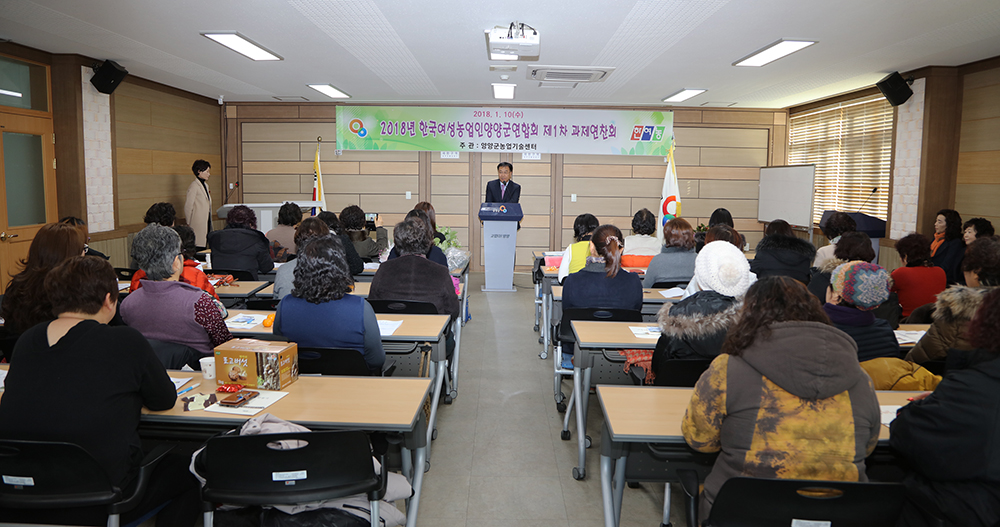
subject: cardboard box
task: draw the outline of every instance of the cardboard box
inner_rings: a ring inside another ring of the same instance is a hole
[[[214,348],[217,384],[238,383],[246,387],[264,390],[280,390],[297,380],[299,375],[297,344],[292,342],[263,341],[252,339],[234,339]]]

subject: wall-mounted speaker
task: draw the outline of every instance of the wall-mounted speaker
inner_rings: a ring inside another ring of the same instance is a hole
[[[94,66],[94,75],[91,79],[91,82],[98,91],[105,94],[111,94],[118,86],[128,73],[126,69],[112,60],[105,60],[104,62]]]
[[[897,72],[893,72],[875,84],[892,106],[898,106],[906,102],[913,93],[907,81]]]

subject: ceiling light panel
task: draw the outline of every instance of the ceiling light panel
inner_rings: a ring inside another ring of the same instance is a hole
[[[675,93],[663,99],[663,102],[670,103],[677,103],[685,101],[707,91],[706,89],[688,89],[686,88]]]
[[[815,41],[795,40],[789,40],[781,39],[733,63],[734,66],[740,66],[759,67],[784,57],[812,45],[816,43]]]
[[[307,86],[331,98],[338,99],[345,99],[350,98],[350,96],[330,84],[309,84]]]
[[[255,61],[279,61],[284,59],[279,56],[257,44],[236,32],[206,32],[200,34],[222,45]]]
[[[498,83],[493,83],[492,85],[495,99],[514,99],[516,84]]]

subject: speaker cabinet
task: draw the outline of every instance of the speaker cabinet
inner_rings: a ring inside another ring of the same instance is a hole
[[[93,68],[95,73],[90,81],[99,92],[110,95],[118,86],[128,73],[126,69],[112,60],[107,60]]]
[[[906,102],[913,93],[908,83],[898,72],[893,72],[875,84],[892,106],[898,106]]]

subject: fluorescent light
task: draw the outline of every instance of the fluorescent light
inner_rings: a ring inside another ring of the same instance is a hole
[[[20,98],[23,96],[22,93],[0,89],[0,95],[5,95]]]
[[[350,95],[346,94],[330,84],[309,84],[308,87],[318,91],[331,98],[338,99],[343,99],[350,98]]]
[[[273,53],[243,36],[238,33],[232,32],[222,32],[220,33],[201,33],[202,35],[255,61],[279,61],[284,59]]]
[[[663,99],[663,102],[672,103],[676,103],[685,101],[707,91],[706,89],[683,89]]]
[[[757,67],[762,66],[816,43],[815,41],[792,40],[781,39],[733,63],[734,66],[750,66]]]
[[[497,53],[491,52],[490,56],[491,60],[504,61],[513,61],[519,59],[519,55],[515,54],[507,54]]]
[[[492,83],[493,90],[495,99],[514,99],[514,95],[516,84]]]

